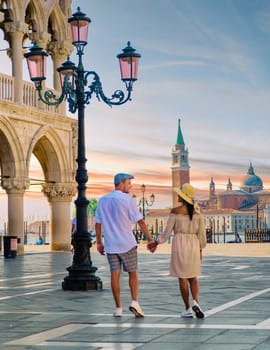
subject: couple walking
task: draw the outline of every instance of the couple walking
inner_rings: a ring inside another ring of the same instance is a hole
[[[181,317],[188,318],[196,317],[203,318],[204,314],[199,304],[199,287],[197,278],[201,272],[202,249],[206,246],[206,235],[202,216],[194,203],[194,188],[189,184],[184,184],[181,188],[176,190],[178,196],[179,206],[172,209],[165,229],[157,240],[153,239],[133,198],[128,195],[132,187],[131,181],[134,177],[128,174],[120,173],[115,175],[114,180],[115,189],[110,193],[104,196],[99,200],[96,212],[96,227],[97,249],[100,254],[107,256],[111,274],[111,288],[115,304],[114,317],[121,317],[123,312],[120,289],[120,277],[122,269],[129,274],[129,284],[131,296],[131,303],[128,309],[137,317],[144,317],[144,313],[139,303],[138,293],[139,287],[137,263],[137,243],[132,230],[132,224],[137,223],[148,241],[147,247],[151,253],[156,251],[158,244],[164,243],[174,231],[170,267],[170,275],[178,278],[180,291],[185,306],[185,310],[181,313]],[[190,304],[189,295],[191,291],[192,303]]]

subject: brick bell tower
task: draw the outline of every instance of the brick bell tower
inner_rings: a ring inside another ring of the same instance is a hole
[[[176,143],[172,150],[172,164],[171,168],[172,172],[172,207],[175,207],[179,205],[177,195],[174,190],[175,188],[179,188],[185,183],[190,183],[190,168],[188,156],[189,153],[187,148],[185,146],[180,124],[180,119],[178,119],[178,130]]]

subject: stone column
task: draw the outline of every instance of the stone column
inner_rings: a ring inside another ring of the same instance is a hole
[[[10,45],[11,49],[8,50],[8,54],[11,58],[12,62],[12,75],[14,78],[14,102],[22,104],[23,100],[23,73],[22,75],[23,59],[24,59],[22,45],[24,33],[26,33],[28,29],[27,24],[19,21],[9,22],[5,23],[5,29],[10,39]]]
[[[19,239],[17,253],[19,255],[24,253],[24,196],[25,190],[29,187],[30,183],[28,179],[7,178],[2,180],[2,187],[6,190],[8,197],[8,232],[7,230],[9,236],[17,236]]]
[[[51,250],[60,250],[69,251],[71,246],[71,220],[70,205],[73,197],[76,193],[76,188],[74,183],[59,183],[55,184],[49,183],[45,183],[42,190],[47,197],[50,205],[50,242]]]

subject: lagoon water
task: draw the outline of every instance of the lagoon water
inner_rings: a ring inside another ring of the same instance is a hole
[[[35,245],[40,244],[39,239],[39,234],[37,233],[28,233],[27,236],[27,238],[24,243],[28,245]],[[224,243],[224,234],[220,232],[219,236],[216,232],[215,237],[213,234],[213,244],[215,240],[215,243]],[[228,241],[233,241],[235,237],[234,234],[229,233],[225,235],[225,243],[230,242]],[[48,234],[45,238],[45,242],[42,243],[44,244],[49,244],[49,236]],[[242,242],[246,242],[245,241],[244,233],[242,234],[240,234],[240,236],[242,240]],[[93,237],[93,242],[95,242],[95,237]],[[2,236],[0,233],[0,237]],[[168,242],[172,240],[170,238],[170,240]]]
[[[39,238],[40,240],[39,234],[37,233],[28,233],[24,243],[28,245],[30,245],[41,244]],[[45,244],[49,244],[49,237],[46,237],[45,240],[46,241],[41,243]]]

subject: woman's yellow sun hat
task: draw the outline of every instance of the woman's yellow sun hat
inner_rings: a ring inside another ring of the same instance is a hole
[[[188,203],[190,204],[194,204],[194,199],[195,191],[193,187],[188,183],[184,183],[180,189],[175,189],[175,192],[184,200]]]

